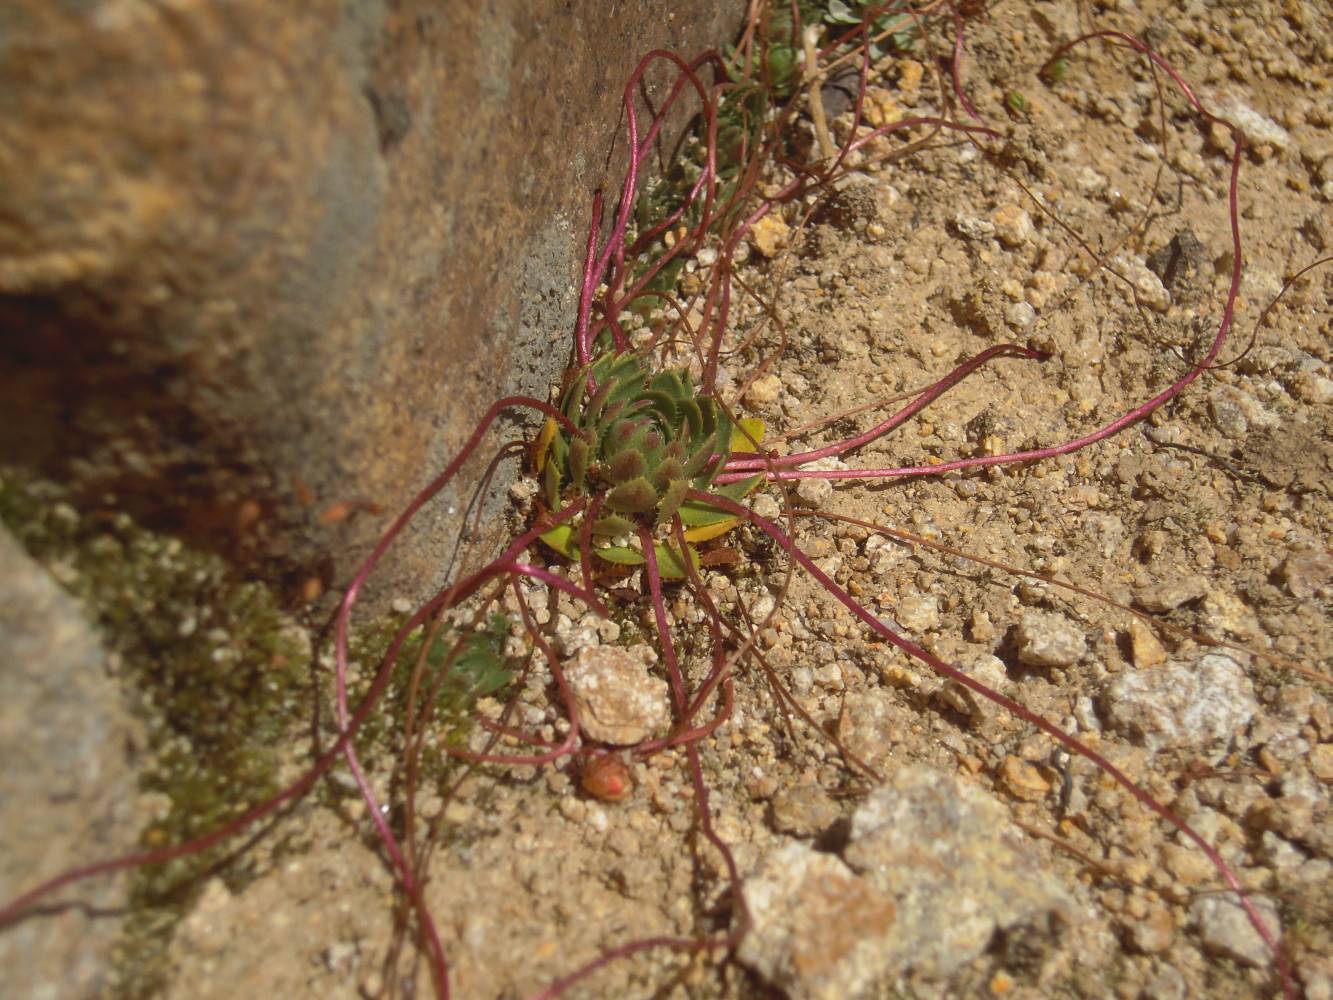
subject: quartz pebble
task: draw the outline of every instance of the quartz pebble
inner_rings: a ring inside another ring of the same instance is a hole
[[[1025,614],[1015,632],[1015,643],[1019,660],[1024,664],[1041,667],[1064,667],[1075,663],[1086,653],[1086,641],[1083,632],[1063,617],[1050,613],[1033,611]]]
[[[1030,215],[1019,206],[1011,203],[999,206],[992,215],[991,222],[998,237],[1008,248],[1018,248],[1032,242],[1035,231]]]
[[[1264,967],[1271,961],[1272,955],[1239,902],[1229,895],[1207,894],[1197,898],[1191,907],[1190,914],[1198,929],[1205,950],[1252,967]],[[1272,901],[1262,896],[1251,895],[1249,899],[1264,922],[1275,935],[1281,932],[1276,908]]]
[[[565,673],[579,712],[579,724],[589,738],[613,745],[631,745],[642,741],[666,729],[670,720],[667,684],[665,680],[651,675],[647,669],[658,657],[648,645],[639,645],[627,649],[607,646],[583,648]]]
[[[1191,663],[1170,663],[1158,669],[1120,674],[1103,691],[1099,705],[1109,727],[1143,745],[1154,748],[1201,747],[1229,737],[1238,728],[1248,723],[1258,710],[1250,680],[1236,660],[1224,654],[1210,653]]]

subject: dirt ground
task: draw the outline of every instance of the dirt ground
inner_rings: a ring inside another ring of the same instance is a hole
[[[1226,204],[1230,146],[1169,93],[1162,135],[1154,76],[1126,53],[1091,46],[1072,54],[1064,81],[1047,87],[1036,74],[1055,41],[1099,25],[1143,33],[1211,106],[1251,133],[1238,184],[1245,274],[1224,361],[1238,356],[1285,280],[1333,243],[1329,13],[1321,4],[998,4],[969,30],[964,82],[982,114],[1009,133],[1001,168],[961,140],[863,173],[814,218],[774,260],[756,248],[741,275],[752,286],[781,282],[785,351],[742,397],[773,433],[928,383],[988,346],[1013,339],[1050,353],[1045,363],[1007,358],[989,365],[895,433],[847,458],[853,468],[923,463],[1058,443],[1102,425],[1163,389],[1206,348],[1220,319],[1232,256]],[[1143,609],[1180,632],[1038,580],[815,516],[797,519],[798,542],[885,621],[1092,744],[1214,842],[1275,926],[1308,997],[1333,996],[1333,839],[1328,816],[1333,747],[1328,688],[1297,668],[1327,672],[1333,655],[1329,483],[1333,469],[1329,267],[1300,280],[1269,313],[1242,360],[1207,374],[1151,419],[1074,455],[1019,467],[884,484],[801,488],[800,505],[886,525]],[[798,574],[760,645],[803,709],[885,776],[928,773],[1002,803],[1001,835],[1023,874],[979,950],[921,957],[984,900],[977,882],[945,887],[927,925],[894,927],[895,941],[921,941],[895,963],[876,965],[853,946],[874,931],[860,910],[830,905],[821,928],[801,928],[802,913],[767,912],[769,954],[747,960],[800,996],[908,996],[1247,997],[1278,992],[1271,960],[1201,854],[1083,760],[868,636],[843,609]],[[620,805],[586,799],[568,767],[480,771],[444,809],[446,838],[432,862],[427,897],[442,929],[456,997],[527,996],[615,944],[647,935],[716,933],[729,919],[725,877],[695,832],[688,775],[678,754],[635,763],[636,792]],[[354,805],[336,812],[312,800],[284,821],[284,851],[239,893],[214,880],[173,941],[170,996],[380,996],[392,928],[392,882]],[[702,748],[714,819],[747,879],[788,858],[830,857],[883,892],[885,876],[856,865],[847,842],[872,789],[816,731],[783,715],[762,671],[741,672],[733,717]],[[742,963],[656,951],[612,964],[573,995],[733,997],[780,995]],[[745,537],[746,573],[714,581],[718,600],[762,613],[784,576],[781,555]],[[891,59],[878,79],[885,115],[936,107],[930,77]],[[527,721],[551,722],[557,713],[540,682],[523,694]],[[733,385],[779,343],[775,336],[728,366]],[[801,440],[818,444],[867,423],[887,406]],[[1097,270],[1078,242],[1104,252],[1117,274]],[[685,634],[700,620],[684,603],[673,610]],[[1053,919],[1026,923],[1032,901]],[[1236,645],[1208,647],[1188,631]],[[776,513],[776,493],[755,502]]]

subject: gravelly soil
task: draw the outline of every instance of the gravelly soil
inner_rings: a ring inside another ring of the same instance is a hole
[[[968,36],[967,86],[982,114],[1008,131],[1007,161],[998,169],[960,141],[869,171],[798,232],[775,260],[756,250],[742,275],[753,286],[781,283],[785,350],[742,398],[776,432],[941,378],[965,357],[1009,339],[1049,352],[1046,363],[1010,359],[991,364],[893,435],[847,458],[850,466],[914,464],[1057,443],[1101,425],[1165,388],[1207,344],[1219,320],[1231,261],[1226,202],[1229,148],[1170,95],[1162,135],[1153,77],[1125,53],[1089,48],[1073,55],[1065,82],[1047,88],[1035,76],[1052,43],[1095,24],[1144,32],[1208,103],[1245,119],[1256,144],[1243,160],[1239,190],[1246,270],[1227,358],[1235,358],[1287,277],[1329,251],[1333,168],[1327,71],[1333,26],[1316,3],[1229,8],[1122,3],[1086,22],[1074,4],[1000,4]],[[1329,268],[1322,268],[1300,282],[1271,310],[1242,361],[1208,374],[1152,418],[1078,454],[1027,466],[875,486],[804,487],[801,504],[898,528],[1149,611],[1155,624],[1057,586],[820,518],[798,518],[795,537],[828,573],[922,644],[1087,740],[1211,839],[1282,926],[1284,946],[1309,996],[1331,996],[1329,784],[1333,774],[1328,688],[1299,670],[1329,670],[1331,407]],[[1063,919],[1037,932],[1001,933],[940,979],[909,956],[871,976],[867,996],[1251,997],[1277,991],[1271,964],[1202,856],[1084,761],[1062,755],[1046,736],[957,690],[864,632],[818,588],[796,576],[761,641],[770,664],[806,712],[887,778],[916,763],[994,795],[1033,874],[1024,884],[1062,897]],[[441,924],[459,997],[525,996],[618,942],[659,933],[704,934],[725,926],[729,911],[718,859],[694,836],[689,779],[678,755],[635,764],[636,792],[619,806],[584,799],[566,769],[481,772],[444,808],[449,841],[433,858],[427,896]],[[391,929],[391,878],[348,820],[312,803],[286,822],[308,849],[285,858],[236,896],[215,882],[176,934],[171,995],[379,995]],[[703,748],[715,824],[747,876],[774,852],[800,842],[837,857],[870,786],[811,728],[783,716],[762,671],[741,674],[733,718]],[[583,987],[584,996],[766,996],[762,979],[738,965],[656,952],[614,964]],[[746,539],[747,573],[714,588],[722,602],[747,600],[758,618],[786,563]],[[929,74],[916,90],[911,66],[891,64],[880,78],[887,110],[933,106]],[[834,907],[823,927],[830,966],[866,926]],[[729,363],[734,385],[778,345],[776,337]],[[955,917],[946,907],[932,924],[893,932],[934,941]],[[1096,269],[1070,232],[1111,259],[1117,275]],[[534,719],[546,717],[547,693],[537,685],[525,696]],[[795,989],[819,996],[822,972],[810,972]],[[684,604],[674,609],[683,634],[699,619]],[[1017,90],[1027,110],[1011,118],[1003,104]],[[832,425],[835,433],[866,425],[869,413]],[[976,903],[966,883],[951,897],[960,908]],[[1236,645],[1211,649],[1188,631]]]

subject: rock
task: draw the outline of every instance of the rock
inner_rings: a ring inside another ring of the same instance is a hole
[[[1142,259],[1120,255],[1113,259],[1113,266],[1127,277],[1134,289],[1139,302],[1159,312],[1165,312],[1171,305],[1171,295],[1167,290],[1159,276]]]
[[[746,234],[749,244],[762,256],[769,259],[776,257],[779,252],[787,247],[791,228],[777,215],[770,213],[757,221]]]
[[[1170,909],[1164,906],[1157,905],[1148,910],[1147,914],[1141,918],[1126,917],[1125,930],[1127,941],[1132,948],[1143,954],[1158,954],[1167,950],[1174,941],[1176,926]]]
[[[1201,577],[1191,576],[1164,581],[1136,590],[1135,595],[1135,603],[1145,610],[1156,613],[1162,613],[1173,610],[1180,606],[1202,598],[1207,592],[1207,584]]]
[[[1030,329],[1036,322],[1036,312],[1032,305],[1025,301],[1021,301],[1012,304],[1006,311],[1006,322],[1016,330],[1023,331]]]
[[[1310,751],[1308,761],[1311,773],[1319,780],[1325,782],[1333,782],[1333,744],[1324,743],[1315,745]]]
[[[1333,554],[1318,548],[1306,548],[1290,554],[1283,562],[1279,569],[1279,577],[1290,594],[1299,599],[1305,599],[1314,595],[1333,578]]]
[[[816,509],[822,508],[833,495],[834,489],[832,482],[826,479],[812,477],[801,479],[796,482],[795,491],[796,497],[804,506]]]
[[[573,664],[565,668],[566,680],[573,692],[579,713],[579,725],[589,738],[613,745],[633,745],[665,731],[671,720],[666,679],[650,675],[648,668],[658,657],[650,646],[642,644],[627,649],[610,646],[589,647],[580,650]]]
[[[896,914],[893,902],[866,880],[855,875],[842,861],[799,844],[790,844],[768,855],[755,873],[745,881],[744,894],[754,923],[737,950],[737,959],[794,1000],[837,1000],[861,996],[884,968],[892,949]]]
[[[999,932],[1009,936],[1030,930],[1049,947],[1055,947],[1074,913],[1068,892],[1046,871],[1029,846],[1014,830],[1004,807],[990,795],[951,776],[917,764],[897,772],[891,783],[874,791],[853,815],[850,840],[842,855],[849,866],[897,905],[898,918],[891,941],[884,944],[882,959],[895,976],[910,970],[931,979],[943,979],[987,950]]]
[[[1012,796],[1024,801],[1042,801],[1050,791],[1050,783],[1035,765],[1014,754],[1009,754],[1003,761],[1000,771],[1001,786]]]
[[[1170,663],[1156,670],[1119,674],[1103,691],[1098,702],[1108,727],[1150,748],[1200,747],[1228,738],[1237,728],[1246,725],[1258,710],[1251,682],[1240,665],[1226,654],[1210,653],[1191,663]]]
[[[1086,653],[1086,641],[1083,632],[1062,616],[1051,613],[1032,611],[1025,614],[1015,630],[1015,645],[1020,662],[1031,666],[1046,667],[1065,667],[1075,663]]]
[[[778,376],[770,374],[756,379],[747,389],[744,396],[745,401],[751,408],[761,408],[775,403],[781,394],[782,384]]]
[[[894,619],[904,628],[916,635],[940,627],[940,618],[939,599],[930,594],[908,594],[900,599],[893,608]]]
[[[996,234],[996,226],[987,220],[974,218],[960,213],[954,217],[954,227],[959,234],[967,239],[976,240],[988,239]]]
[[[998,238],[1009,248],[1016,248],[1024,246],[1032,242],[1035,231],[1030,215],[1018,205],[1010,203],[998,207],[992,214],[991,223]]]
[[[0,761],[0,901],[7,902],[40,881],[71,868],[126,852],[135,846],[139,826],[133,808],[137,789],[130,749],[136,730],[116,684],[107,676],[105,652],[77,606],[4,530],[0,528]],[[104,913],[126,905],[124,875],[85,881],[45,901],[76,899],[84,903],[24,920],[0,933],[0,961],[7,996],[79,998],[104,994],[120,921],[104,915],[92,920],[88,913]]]
[[[1196,924],[1205,950],[1252,967],[1265,967],[1271,962],[1273,955],[1251,922],[1246,912],[1233,895],[1209,894],[1197,897],[1190,909],[1191,920]],[[1281,927],[1276,907],[1270,899],[1252,894],[1249,899],[1275,938],[1280,935]]]
[[[388,512],[401,509],[492,400],[515,390],[543,396],[567,358],[567,338],[552,350],[552,332],[572,329],[591,195],[599,187],[618,191],[625,155],[620,89],[646,50],[695,51],[730,39],[744,12],[704,0],[673,4],[671,19],[639,6],[511,0],[457,9],[317,1],[286,10],[260,0],[179,0],[168,5],[90,0],[69,11],[40,0],[11,0],[0,20],[0,93],[6,95],[0,145],[0,459],[40,465],[84,496],[129,495],[143,524],[181,530],[194,545],[286,578],[299,568],[328,581],[347,580],[387,523],[364,507],[335,525],[321,524],[306,507],[366,497]],[[457,537],[463,504],[455,496],[409,527],[366,592],[370,601],[401,594],[416,601],[432,591]],[[666,96],[668,73],[647,77],[650,102]],[[682,101],[668,140],[697,111]],[[598,45],[569,46],[595,25]]]
[[[1136,668],[1145,669],[1161,665],[1166,659],[1166,651],[1151,629],[1138,619],[1134,619],[1131,623],[1129,631],[1131,659]]]
[[[802,505],[815,509],[821,509],[834,494],[834,481],[813,477],[796,480],[794,490],[796,497]],[[848,466],[835,457],[826,457],[803,465],[802,470],[825,471],[847,470]]]
[[[1008,711],[990,699],[954,680],[947,680],[940,690],[940,699],[950,706],[966,715],[976,723],[992,720],[1006,721],[1009,717]],[[1003,693],[1010,683],[1003,661],[993,655],[982,654],[959,666],[970,676],[998,693]]]
[[[1217,101],[1213,111],[1218,117],[1228,120],[1245,134],[1248,146],[1261,158],[1268,156],[1265,147],[1285,151],[1292,149],[1293,141],[1291,134],[1271,119],[1254,110],[1235,95],[1225,95]],[[1228,140],[1224,149],[1230,152],[1231,144]]]
[[[838,820],[841,814],[837,805],[822,788],[816,785],[803,784],[785,788],[773,798],[770,807],[774,827],[781,832],[800,837],[812,837],[824,832]]]

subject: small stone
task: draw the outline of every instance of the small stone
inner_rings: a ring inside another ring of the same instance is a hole
[[[755,380],[746,391],[744,397],[747,404],[753,408],[761,408],[776,402],[780,395],[782,388],[782,383],[778,376],[769,374]]]
[[[1156,613],[1163,613],[1204,597],[1207,591],[1206,581],[1201,578],[1192,576],[1158,583],[1135,591],[1135,603],[1145,610]]]
[[[1333,579],[1333,554],[1318,548],[1308,548],[1291,553],[1283,562],[1279,570],[1279,577],[1290,594],[1299,599],[1309,598]]]
[[[971,642],[980,643],[986,643],[995,638],[996,630],[987,612],[983,609],[974,606],[969,619],[968,631]]]
[[[924,67],[922,63],[913,59],[902,59],[897,63],[900,74],[898,82],[898,89],[906,94],[919,91],[924,75]]]
[[[627,649],[609,646],[588,647],[580,650],[573,664],[565,669],[566,680],[572,690],[579,714],[578,724],[589,738],[612,745],[630,745],[641,742],[665,730],[670,722],[667,682],[662,678],[652,676],[647,669],[658,656],[649,645],[641,644]]]
[[[1159,312],[1166,312],[1171,304],[1171,295],[1162,282],[1161,278],[1140,259],[1117,256],[1113,261],[1114,266],[1126,276],[1134,288],[1139,302]]]
[[[1009,203],[1001,206],[993,212],[991,219],[996,234],[1005,245],[1011,248],[1017,248],[1032,242],[1035,232],[1031,218],[1027,212],[1016,204]]]
[[[1086,640],[1083,632],[1061,616],[1050,613],[1033,611],[1026,613],[1015,631],[1015,644],[1020,662],[1031,666],[1046,667],[1065,667],[1075,663],[1086,653]]]
[[[1251,682],[1237,661],[1223,654],[1210,653],[1193,663],[1173,663],[1155,670],[1120,674],[1105,688],[1098,702],[1108,727],[1150,748],[1200,747],[1228,738],[1258,712]]]
[[[837,805],[820,786],[807,784],[788,787],[781,791],[773,798],[770,806],[773,825],[778,831],[799,837],[814,837],[828,829],[837,821],[841,814]]]
[[[938,628],[941,620],[938,597],[928,594],[909,594],[898,601],[894,608],[894,619],[908,631],[918,634]]]
[[[738,948],[737,959],[794,1000],[828,1000],[859,995],[882,972],[891,953],[896,908],[891,899],[832,855],[817,852],[802,844],[789,844],[768,855],[743,887],[753,924]]]
[[[1025,301],[1021,301],[1012,304],[1006,311],[1006,322],[1016,330],[1025,331],[1029,329],[1036,323],[1036,312],[1032,305]]]
[[[791,228],[777,215],[769,214],[757,221],[751,228],[747,234],[748,241],[755,251],[766,258],[772,259],[783,249],[787,247]]]
[[[1129,918],[1125,928],[1129,945],[1137,951],[1144,954],[1158,954],[1167,950],[1174,941],[1176,928],[1174,919],[1169,909],[1161,905],[1152,907],[1142,919]]]
[[[1035,765],[1015,755],[1011,754],[1005,758],[1001,768],[1001,784],[1008,793],[1021,800],[1034,802],[1044,800],[1050,789],[1050,784]]]
[[[1166,660],[1166,651],[1151,629],[1141,621],[1136,619],[1131,622],[1129,631],[1131,659],[1136,668],[1143,669],[1159,666]]]
[[[989,698],[954,680],[948,680],[941,689],[939,697],[949,706],[969,717],[974,723],[992,720],[1007,721],[1010,713]],[[1009,685],[1009,680],[1003,661],[992,655],[984,654],[976,657],[961,667],[969,676],[997,693]]]
[[[1317,374],[1303,371],[1297,373],[1292,377],[1291,386],[1292,394],[1302,402],[1313,405],[1322,405],[1333,401],[1333,380]]]
[[[1260,158],[1264,157],[1263,146],[1286,151],[1292,147],[1293,141],[1291,134],[1271,119],[1254,110],[1234,95],[1226,95],[1218,101],[1214,110],[1218,117],[1228,120],[1243,131],[1250,147]],[[1230,149],[1230,141],[1225,146]]]
[[[795,492],[797,499],[805,506],[817,509],[822,507],[832,497],[834,490],[832,482],[821,478],[805,478],[797,481]]]
[[[959,213],[954,220],[954,227],[961,236],[973,240],[983,240],[995,235],[996,229],[994,224],[986,220],[973,218]]]
[[[1204,949],[1210,953],[1222,956],[1252,967],[1263,967],[1268,965],[1273,956],[1238,900],[1232,895],[1211,894],[1198,897],[1190,908],[1191,920],[1197,924]],[[1266,897],[1252,895],[1248,898],[1274,937],[1280,934],[1280,925],[1276,906]]]
[[[1333,744],[1318,744],[1310,750],[1308,761],[1310,769],[1315,778],[1323,782],[1333,781]]]

